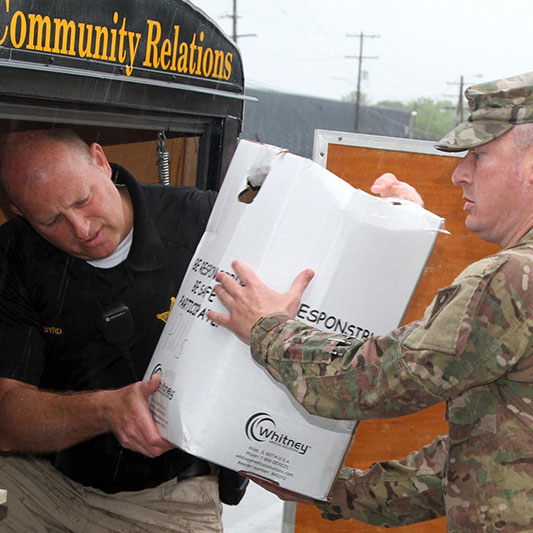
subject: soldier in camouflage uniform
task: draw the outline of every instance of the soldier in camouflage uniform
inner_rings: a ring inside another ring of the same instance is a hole
[[[447,288],[440,289],[421,320],[401,327],[389,334],[364,341],[324,333],[293,319],[302,293],[313,275],[309,270],[301,274],[287,294],[281,295],[265,287],[251,270],[236,261],[235,267],[245,286],[239,286],[228,276],[219,274],[217,291],[231,315],[213,313],[211,317],[251,342],[252,356],[286,387],[310,413],[331,418],[356,420],[392,417],[411,413],[445,400],[450,432],[403,460],[377,463],[366,471],[343,468],[328,503],[316,502],[327,519],[354,518],[378,526],[401,526],[446,515],[448,531],[533,531],[533,124],[521,124],[533,122],[533,72],[513,78],[474,86],[465,91],[472,115],[438,143],[437,148],[447,151],[469,150],[453,175],[453,183],[463,186],[467,227],[487,240],[498,243],[504,250],[467,267]]]

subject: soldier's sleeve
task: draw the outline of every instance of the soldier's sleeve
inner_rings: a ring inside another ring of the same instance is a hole
[[[442,489],[442,481],[447,451],[447,436],[439,436],[430,444],[418,451],[413,452],[401,461],[380,462],[373,464],[369,470],[364,471],[356,469],[343,468],[339,477],[333,486],[329,502],[317,504],[323,517],[329,520],[346,519],[354,518],[371,525],[385,527],[396,527],[433,519],[444,516],[445,512]]]
[[[329,332],[322,332],[282,314],[267,315],[252,328],[251,348],[253,357],[290,390],[291,394],[312,414],[341,419],[358,419],[392,417],[410,413],[462,394],[470,388],[493,381],[511,370],[522,357],[529,354],[530,330],[529,309],[533,308],[533,279],[524,260],[499,254],[470,266],[450,286],[440,290],[426,311],[423,319],[399,328],[390,334],[363,341]]]

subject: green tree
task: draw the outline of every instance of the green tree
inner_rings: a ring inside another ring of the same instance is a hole
[[[431,140],[438,140],[456,126],[456,109],[453,103],[448,100],[442,100],[436,101],[430,98],[422,97],[417,99],[406,102],[385,100],[377,103],[378,106],[391,108],[408,110],[412,112],[411,123],[411,137],[416,139]]]
[[[354,90],[349,93],[349,94],[342,97],[340,101],[346,102],[350,102],[355,103],[357,99],[357,92],[358,91]],[[365,92],[361,92],[360,99],[360,105],[371,105],[368,97]]]

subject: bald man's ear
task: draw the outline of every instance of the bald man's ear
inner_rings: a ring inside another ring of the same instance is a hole
[[[89,148],[90,154],[92,159],[94,163],[98,166],[111,178],[112,174],[112,170],[102,147],[102,146],[97,143],[92,143]]]
[[[16,215],[18,215],[24,217],[24,216],[22,213],[14,204],[10,203],[9,204],[9,209]]]

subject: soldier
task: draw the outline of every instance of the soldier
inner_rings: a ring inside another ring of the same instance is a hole
[[[230,314],[212,313],[210,317],[251,343],[252,356],[283,384],[310,413],[326,417],[355,420],[393,417],[410,413],[446,400],[449,432],[401,461],[376,463],[367,471],[344,468],[334,485],[330,502],[316,502],[327,519],[354,518],[378,526],[401,526],[446,515],[448,531],[533,531],[533,273],[533,123],[533,82],[533,73],[469,87],[466,92],[472,115],[437,144],[442,151],[469,151],[452,176],[453,184],[462,186],[467,229],[502,247],[502,251],[468,266],[448,287],[440,289],[421,320],[399,328],[389,334],[362,341],[321,332],[293,319],[303,292],[314,274],[308,270],[301,273],[286,294],[279,294],[264,286],[247,266],[235,261],[234,267],[244,286],[237,285],[228,275],[219,274],[217,292]],[[309,501],[278,490],[279,495],[301,501]]]

